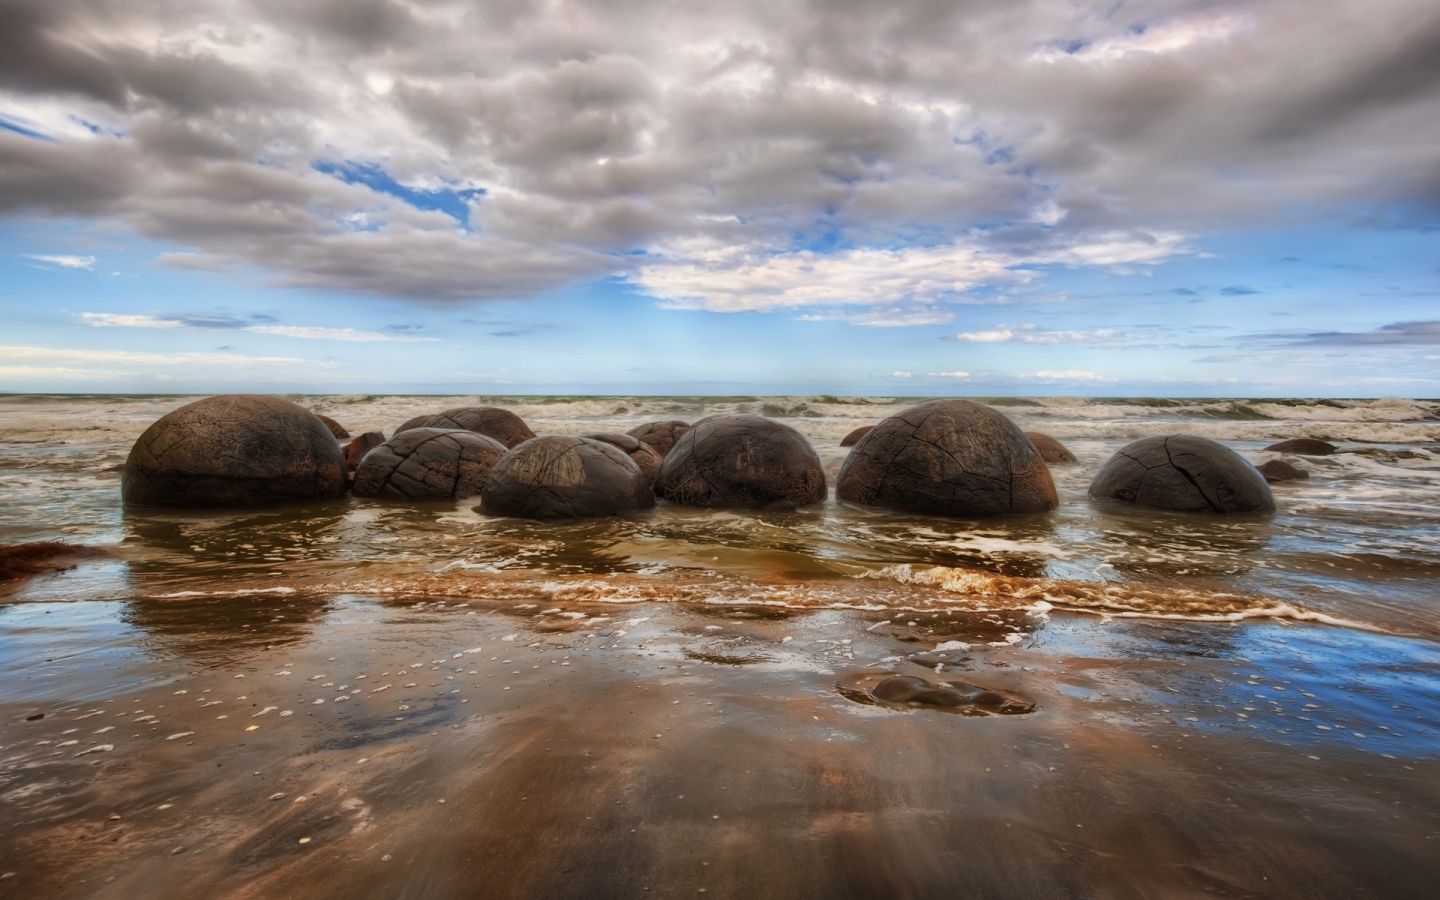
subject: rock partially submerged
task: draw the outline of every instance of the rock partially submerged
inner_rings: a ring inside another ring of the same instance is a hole
[[[487,483],[493,468],[506,453],[506,448],[494,439],[465,430],[421,427],[400,433],[367,453],[356,470],[352,491],[356,496],[409,501],[451,500],[478,495]]]
[[[652,447],[662,458],[666,457],[678,439],[691,427],[688,423],[678,420],[668,420],[643,424],[632,429],[627,433]]]
[[[864,436],[874,429],[875,425],[868,425],[854,429],[842,438],[840,445],[842,447],[849,447],[854,445]]]
[[[1206,438],[1187,435],[1145,437],[1122,448],[1105,465],[1090,485],[1089,494],[1095,500],[1123,503],[1149,508],[1193,512],[1236,513],[1269,513],[1275,511],[1275,502],[1264,476],[1253,466],[1228,447]]]
[[[842,694],[851,699],[864,703],[895,707],[932,709],[973,716],[1026,714],[1035,711],[1034,703],[959,680],[945,680],[937,683],[917,676],[905,675],[893,675],[882,680],[866,691],[842,685],[838,686]]]
[[[1051,473],[1033,444],[1013,422],[994,409],[965,400],[937,400],[912,407],[882,421],[854,447],[840,470],[836,495],[843,501],[911,513],[968,518],[1049,511],[1059,504]]]
[[[602,441],[573,436],[543,436],[526,441],[507,453],[492,470],[490,479],[481,495],[481,512],[491,515],[539,519],[568,519],[618,515],[652,507],[655,501],[650,483],[637,464],[618,448]]]
[[[690,506],[749,509],[793,509],[822,501],[826,495],[825,476],[818,455],[802,434],[787,425],[754,415],[719,415],[700,420],[680,437],[666,458],[655,492],[674,503]]]
[[[1309,478],[1309,473],[1282,460],[1272,459],[1258,466],[1257,469],[1268,483],[1276,483]]]
[[[1334,445],[1323,440],[1307,438],[1301,438],[1279,442],[1263,449],[1266,451],[1286,453],[1298,455],[1319,456],[1333,455],[1339,449]]]
[[[498,407],[465,407],[447,410],[427,419],[418,427],[467,430],[493,438],[511,450],[526,440],[535,437],[534,432],[514,413]],[[399,430],[408,430],[408,423]]]
[[[197,507],[253,507],[292,501],[327,499],[343,494],[345,487],[344,454],[330,429],[314,414],[296,404],[278,398],[255,395],[220,395],[190,403],[161,417],[139,437],[126,460],[121,493],[126,504],[140,506]]]
[[[1024,432],[1025,436],[1031,441],[1047,465],[1066,464],[1077,462],[1077,457],[1056,439],[1040,432]]]
[[[657,480],[664,461],[663,456],[648,444],[628,434],[602,432],[587,434],[582,437],[610,444],[625,453],[641,470],[652,488]]]

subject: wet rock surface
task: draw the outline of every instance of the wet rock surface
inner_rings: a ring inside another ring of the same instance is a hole
[[[395,434],[422,426],[431,419],[435,417],[435,413],[428,413],[415,416],[407,420],[395,429]]]
[[[1023,432],[1031,442],[1047,464],[1066,464],[1078,462],[1076,456],[1056,439],[1040,432]]]
[[[1309,473],[1282,460],[1270,460],[1258,466],[1257,469],[1265,479],[1267,483],[1277,483],[1296,480],[1309,479]]]
[[[205,507],[252,507],[292,501],[325,499],[343,494],[345,487],[344,455],[331,430],[313,413],[289,401],[258,395],[220,395],[190,403],[162,417],[144,431],[129,452],[122,481],[122,496],[126,504],[140,506]]]
[[[426,420],[421,427],[467,430],[493,438],[511,450],[536,434],[515,414],[497,407],[464,407],[447,410]]]
[[[663,465],[664,457],[652,446],[628,434],[602,432],[583,435],[585,438],[609,444],[624,452],[641,470],[652,487],[658,479],[660,471]]]
[[[803,435],[789,426],[755,415],[719,415],[700,420],[680,437],[666,458],[655,492],[671,502],[689,506],[750,509],[793,509],[822,501],[826,495],[825,477],[818,455]]]
[[[628,434],[649,445],[663,458],[668,455],[677,440],[692,426],[679,419],[647,423],[630,430]]]
[[[619,449],[606,442],[573,436],[541,436],[525,442],[512,450],[496,465],[481,496],[481,512],[491,515],[539,519],[567,519],[619,515],[654,506],[652,487],[638,465]]]
[[[422,427],[402,432],[365,454],[356,470],[352,491],[356,496],[409,501],[450,500],[473,496],[480,493],[489,479],[492,469],[507,452],[505,447],[494,439],[465,430]]]
[[[1321,456],[1333,455],[1337,450],[1337,446],[1319,439],[1302,438],[1283,441],[1263,448],[1266,451],[1288,453],[1298,455]]]
[[[873,430],[875,426],[871,425],[867,425],[855,429],[848,433],[840,442],[840,446],[845,447],[849,447],[855,445],[860,439]]]
[[[335,420],[327,416],[316,413],[317,417],[325,424],[337,440],[349,438],[351,436],[347,429],[346,429]]]
[[[1269,513],[1275,511],[1275,502],[1264,477],[1258,470],[1228,447],[1206,438],[1186,435],[1146,437],[1125,446],[1106,463],[1091,484],[1088,495],[1095,500],[1132,504],[1148,508],[1190,512],[1241,513]]]
[[[939,400],[917,405],[881,422],[855,446],[841,468],[836,493],[842,501],[912,513],[957,517],[984,517],[1015,513],[1045,512],[1059,505],[1050,471],[1033,444],[1015,424],[994,409],[965,400]]]
[[[345,458],[348,471],[353,474],[367,453],[385,442],[386,438],[383,432],[376,431],[374,432],[366,432],[352,439],[345,449]]]

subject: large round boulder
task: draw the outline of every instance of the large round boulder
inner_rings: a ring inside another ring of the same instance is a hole
[[[1277,483],[1296,480],[1309,479],[1309,472],[1278,459],[1273,459],[1257,466],[1257,470],[1265,479],[1267,483]]]
[[[1024,432],[1025,436],[1029,439],[1044,460],[1048,465],[1059,464],[1067,464],[1077,462],[1077,457],[1056,439],[1040,432]]]
[[[325,424],[337,440],[349,438],[351,436],[347,429],[335,420],[325,415],[316,413],[317,417]]]
[[[1264,450],[1268,451],[1311,456],[1325,456],[1332,455],[1338,451],[1336,446],[1323,440],[1308,438],[1300,438],[1283,441],[1264,448]]]
[[[820,502],[826,497],[825,475],[817,453],[803,435],[789,426],[755,415],[719,415],[702,419],[682,434],[668,454],[655,490],[661,497],[685,506],[755,509],[792,509]]]
[[[1034,445],[1014,423],[994,409],[965,400],[951,399],[921,403],[884,420],[855,446],[841,467],[836,496],[847,502],[918,514],[968,518],[1049,511],[1059,504],[1050,471]]]
[[[481,496],[481,512],[491,515],[539,519],[564,519],[619,515],[654,506],[652,486],[636,463],[618,448],[604,442],[576,436],[541,436],[524,442],[507,453],[495,466]]]
[[[356,468],[352,491],[356,496],[411,501],[460,499],[481,493],[495,465],[508,451],[496,440],[470,431],[421,427],[400,433],[366,453]]]
[[[1093,499],[1175,511],[1229,513],[1267,513],[1275,511],[1275,501],[1264,476],[1236,452],[1213,440],[1189,435],[1150,436],[1125,446],[1108,461],[1092,482],[1088,493]]]
[[[609,444],[624,452],[641,469],[652,488],[657,480],[664,460],[662,455],[649,445],[627,434],[603,432],[583,435],[587,438]]]
[[[493,438],[511,450],[524,441],[535,437],[534,432],[517,416],[507,410],[495,407],[464,407],[447,410],[425,420],[420,427],[467,430]]]
[[[632,429],[627,433],[652,447],[663,459],[670,451],[676,442],[690,427],[688,423],[679,420],[669,420],[643,424]]]
[[[876,426],[868,425],[857,428],[846,434],[840,443],[840,447],[849,447],[853,446]]]
[[[435,417],[435,413],[427,413],[415,416],[407,420],[395,429],[395,434],[415,428],[424,426],[426,422]]]
[[[296,404],[278,398],[255,395],[221,395],[193,402],[164,415],[145,430],[132,448],[123,470],[122,493],[124,503],[137,506],[203,507],[254,507],[291,501],[316,500],[340,496],[345,490],[344,454],[329,428],[313,413]]]

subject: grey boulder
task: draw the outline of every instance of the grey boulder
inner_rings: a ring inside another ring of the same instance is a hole
[[[490,515],[540,519],[567,519],[619,515],[654,506],[652,487],[642,471],[623,451],[605,442],[574,436],[541,436],[524,442],[507,453],[495,466],[481,496],[480,511]]]
[[[802,434],[787,425],[754,415],[719,415],[700,420],[681,435],[666,458],[655,492],[674,503],[690,506],[753,509],[793,509],[822,501],[826,494],[825,476],[818,455]]]
[[[1113,455],[1094,479],[1089,489],[1089,496],[1096,500],[1129,504],[1150,508],[1190,512],[1239,513],[1269,513],[1275,510],[1274,498],[1263,475],[1230,448],[1207,438],[1186,435],[1148,437],[1129,444]]]
[[[855,446],[840,469],[836,494],[842,501],[911,513],[975,519],[1006,514],[1046,512],[1059,505],[1051,474],[1039,452],[1018,426],[994,409],[965,400],[936,400],[914,406],[882,421]]]
[[[454,500],[479,494],[489,479],[492,469],[507,452],[505,447],[494,439],[468,431],[422,427],[401,432],[365,454],[356,468],[352,491],[357,496],[409,501]]]
[[[316,500],[340,496],[345,490],[344,454],[330,429],[315,414],[289,401],[261,395],[221,395],[193,402],[170,412],[149,426],[132,447],[122,476],[122,498],[127,505],[181,507],[254,507],[292,501]]]

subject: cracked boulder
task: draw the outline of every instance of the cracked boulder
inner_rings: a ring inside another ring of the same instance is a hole
[[[419,427],[466,430],[491,437],[510,449],[535,436],[533,431],[517,416],[507,410],[495,407],[465,407],[447,410],[424,420]],[[399,431],[407,430],[408,421]]]
[[[345,449],[345,458],[347,470],[352,476],[367,453],[384,443],[386,438],[383,432],[366,432],[353,438]]]
[[[662,455],[653,447],[628,434],[612,433],[588,433],[585,438],[609,444],[624,452],[641,469],[652,488],[658,478],[664,459]]]
[[[678,420],[663,421],[647,423],[630,430],[627,434],[652,447],[662,458],[666,457],[676,442],[691,427],[688,423]]]
[[[408,501],[450,500],[473,496],[481,493],[494,467],[506,453],[506,448],[495,439],[466,430],[420,427],[400,433],[366,453],[356,469],[352,490],[356,496]]]
[[[824,501],[827,483],[819,457],[806,438],[792,427],[755,415],[716,415],[697,422],[678,439],[666,458],[655,492],[669,501],[685,506],[749,509],[793,509]]]
[[[1025,436],[1031,441],[1047,465],[1076,463],[1078,458],[1056,439],[1040,432],[1024,432]]]
[[[511,450],[495,466],[481,496],[480,510],[489,515],[542,519],[568,519],[620,515],[654,506],[652,486],[638,465],[619,449],[606,442],[575,436],[543,436],[528,440]]]
[[[317,500],[340,496],[345,490],[344,453],[328,427],[316,415],[296,404],[278,398],[256,395],[222,395],[196,401],[166,414],[146,429],[129,452],[122,480],[122,498],[127,505],[195,508],[254,507],[292,501]]]
[[[993,408],[965,400],[936,400],[915,406],[884,420],[858,442],[841,467],[836,494],[842,501],[910,513],[965,518],[1044,512],[1057,507],[1058,500],[1051,474],[1039,452],[1018,426]]]
[[[1189,435],[1150,436],[1125,446],[1110,459],[1096,476],[1089,489],[1091,499],[1129,504],[1150,508],[1190,512],[1239,513],[1269,513],[1275,510],[1275,501],[1264,476],[1236,452],[1213,440]]]

